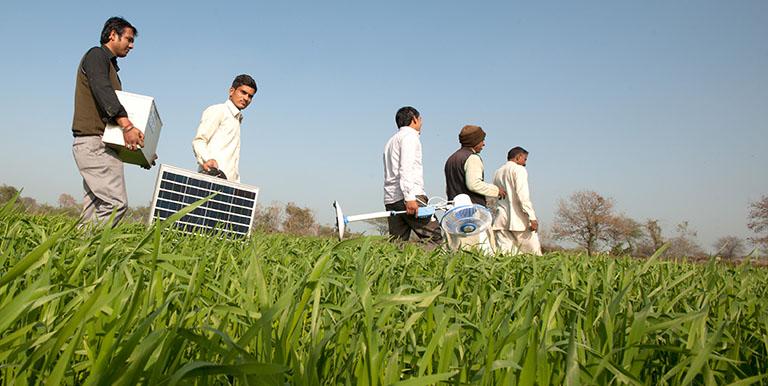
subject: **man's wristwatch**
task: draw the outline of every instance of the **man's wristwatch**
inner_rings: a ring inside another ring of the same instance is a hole
[[[125,133],[129,131],[134,128],[136,127],[132,125],[124,128],[122,128],[123,133]]]

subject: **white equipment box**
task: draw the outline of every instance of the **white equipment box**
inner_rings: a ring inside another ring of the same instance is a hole
[[[155,156],[162,124],[154,102],[154,98],[142,95],[121,91],[116,91],[118,99],[128,113],[128,117],[135,127],[139,129],[144,135],[144,147],[133,151],[126,148],[123,135],[122,128],[115,124],[108,124],[105,129],[102,141],[117,152],[120,159],[127,163],[150,167]]]

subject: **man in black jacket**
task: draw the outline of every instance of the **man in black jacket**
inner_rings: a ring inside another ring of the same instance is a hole
[[[122,219],[128,207],[123,165],[116,152],[103,144],[102,137],[107,123],[115,123],[122,128],[126,147],[132,151],[143,145],[143,134],[131,122],[125,109],[118,100],[115,90],[121,90],[121,83],[118,74],[117,57],[125,57],[134,46],[134,40],[137,35],[137,29],[123,18],[113,17],[105,21],[100,40],[101,46],[91,47],[82,58],[77,71],[72,131],[74,136],[73,154],[83,180],[83,186],[85,191],[82,216],[82,222],[104,223],[115,212],[114,226]]]

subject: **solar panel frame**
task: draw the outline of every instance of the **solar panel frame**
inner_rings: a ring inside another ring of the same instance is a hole
[[[228,234],[249,237],[258,198],[259,188],[254,186],[230,181],[165,164],[161,164],[157,174],[153,196],[147,221],[150,225],[156,220],[164,220],[186,206],[215,192],[219,193],[210,200],[183,217],[174,224],[174,228],[187,233],[194,233],[204,230],[219,230]]]

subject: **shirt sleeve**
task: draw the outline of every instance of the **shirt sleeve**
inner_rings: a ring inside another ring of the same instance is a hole
[[[522,166],[514,175],[516,193],[521,205],[522,210],[526,213],[531,221],[536,221],[536,216],[532,204],[529,191],[527,170]]]
[[[416,160],[417,154],[421,145],[418,136],[412,135],[407,135],[402,138],[400,149],[400,162],[399,166],[400,184],[400,188],[403,193],[405,201],[411,201],[416,200],[416,195],[420,192],[417,192],[418,188],[416,182],[418,178],[416,175]]]
[[[111,121],[118,117],[127,117],[127,112],[118,99],[109,77],[111,63],[106,57],[101,48],[94,48],[89,51],[84,58],[81,67],[83,72],[88,80],[92,94],[97,104]]]
[[[466,186],[470,191],[490,197],[497,197],[499,194],[499,188],[492,184],[485,183],[482,178],[483,174],[483,166],[482,161],[478,155],[472,154],[467,159],[464,166]]]
[[[196,134],[192,141],[193,152],[199,164],[201,165],[211,159],[216,159],[209,153],[208,145],[213,135],[220,125],[221,115],[217,109],[212,105],[203,112],[200,123],[197,129]]]

